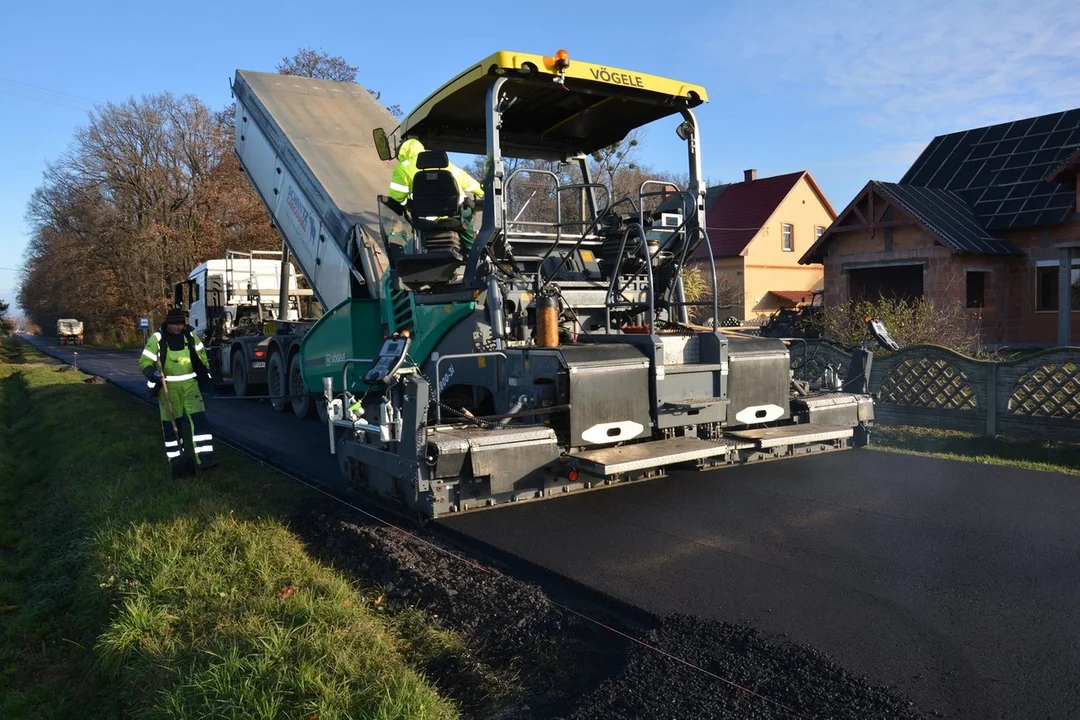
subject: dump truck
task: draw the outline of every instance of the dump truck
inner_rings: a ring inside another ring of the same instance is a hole
[[[82,345],[84,338],[84,327],[83,322],[76,319],[69,318],[57,319],[56,328],[56,334],[59,345]]]
[[[174,306],[188,308],[188,322],[206,346],[211,374],[217,385],[231,386],[237,397],[248,397],[266,387],[275,410],[282,411],[290,407],[300,417],[308,416],[312,408],[312,397],[302,386],[298,369],[284,364],[298,356],[299,341],[317,319],[318,310],[311,301],[312,289],[301,287],[294,266],[287,261],[288,249],[281,251],[227,251],[222,258],[207,259],[191,270],[187,281],[174,286]]]
[[[854,448],[868,443],[874,408],[866,386],[872,354],[855,353],[845,391],[815,390],[793,380],[785,342],[724,332],[713,300],[708,326],[691,324],[680,271],[699,246],[707,249],[708,271],[715,290],[716,273],[704,220],[701,128],[694,110],[708,101],[704,86],[574,59],[564,50],[548,56],[501,50],[456,74],[398,123],[360,85],[237,70],[232,87],[236,103],[235,151],[300,270],[325,310],[279,367],[297,366],[307,393],[320,395],[329,448],[341,470],[338,489],[357,491],[421,517],[432,518],[665,476],[672,468],[717,468]],[[684,145],[688,185],[647,180],[627,197],[611,197],[611,189],[591,175],[588,158],[640,127],[662,125],[666,120]],[[409,200],[402,206],[385,198],[397,147],[408,138],[424,143]],[[465,198],[448,167],[449,153],[484,156],[483,199]],[[555,216],[522,222],[514,186],[541,177]],[[481,221],[472,247],[461,241],[469,204]],[[543,161],[577,169],[571,180],[536,163],[511,165],[506,158]],[[666,212],[652,212],[662,199]]]

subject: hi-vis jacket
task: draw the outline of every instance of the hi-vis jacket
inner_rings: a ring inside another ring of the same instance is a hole
[[[185,327],[182,333],[185,341],[184,348],[178,351],[169,348],[167,341],[162,341],[165,330],[161,328],[150,336],[140,358],[139,369],[142,371],[160,361],[167,382],[172,383],[210,379],[209,364],[205,348],[201,340],[193,334],[191,327]],[[148,381],[148,387],[152,390],[157,389],[157,384]]]
[[[398,153],[399,162],[393,171],[389,187],[389,197],[398,202],[404,204],[411,194],[414,177],[417,171],[416,160],[419,154],[426,149],[418,139],[408,139],[400,147]],[[483,198],[483,188],[477,180],[461,169],[451,163],[446,167],[454,176],[462,193],[461,202],[464,202],[464,194],[469,193]]]

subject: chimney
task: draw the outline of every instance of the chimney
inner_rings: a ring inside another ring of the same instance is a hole
[[[744,182],[751,182],[757,179],[757,169],[748,169],[744,171]]]

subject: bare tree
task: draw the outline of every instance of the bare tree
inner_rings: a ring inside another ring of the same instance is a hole
[[[290,57],[284,57],[275,69],[279,74],[292,75],[329,80],[340,82],[356,82],[358,67],[350,65],[345,59],[339,56],[331,56],[325,52],[305,48],[300,50],[294,55]]]
[[[324,51],[306,48],[300,50],[293,56],[283,58],[276,68],[277,72],[284,75],[292,75],[343,82],[357,83],[358,67],[351,65],[341,56],[331,56]],[[403,115],[399,104],[387,106],[388,111],[397,119]],[[381,100],[382,93],[377,90],[367,89],[376,100]]]
[[[221,255],[226,248],[244,249],[280,246],[256,195],[242,179],[219,118],[193,96],[178,98],[167,93],[118,104],[109,103],[92,112],[89,124],[76,132],[73,144],[64,156],[47,166],[43,185],[34,192],[26,215],[32,230],[18,302],[37,324],[48,327],[60,316],[79,316],[99,332],[108,329],[118,338],[135,331],[136,317],[163,310],[171,285],[184,279],[198,262]]]
[[[594,152],[591,156],[591,162],[590,173],[600,181],[605,183],[612,192],[615,199],[632,196],[636,198],[637,189],[628,187],[626,182],[619,182],[628,173],[624,172],[638,170],[636,160],[640,143],[640,129],[634,129],[623,139],[610,146]]]

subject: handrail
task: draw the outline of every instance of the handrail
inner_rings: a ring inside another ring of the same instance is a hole
[[[612,277],[607,296],[608,309],[606,315],[607,329],[611,330],[611,304],[622,305],[623,292],[634,282],[645,274],[648,283],[647,292],[651,328],[655,320],[655,293],[653,273],[654,254],[648,249],[648,239],[644,231],[645,215],[645,197],[679,195],[683,202],[683,221],[678,227],[671,229],[669,238],[656,249],[656,255],[667,250],[681,233],[686,234],[677,261],[677,267],[684,267],[692,246],[695,250],[702,240],[706,243],[712,290],[712,328],[715,333],[718,329],[719,303],[715,259],[706,229],[699,225],[688,229],[691,217],[696,215],[689,211],[695,201],[693,193],[680,189],[672,183],[658,180],[644,180],[639,187],[639,199],[638,220],[636,231],[641,241],[644,254],[645,272],[639,269],[627,277],[625,284],[620,284],[620,272],[628,238],[633,228],[627,228],[620,244],[619,255],[612,273]],[[664,294],[665,305],[669,308],[676,304],[681,308],[702,303],[687,303],[684,296],[675,304],[673,297],[677,283],[673,282]],[[644,192],[647,185],[664,185],[664,190],[653,192]],[[667,186],[675,186],[675,192],[667,190]],[[694,240],[700,235],[701,239],[695,245]]]
[[[674,194],[685,195],[692,201],[693,195],[685,190],[681,190],[671,182],[660,180],[644,180],[638,189],[638,200],[640,204],[637,214],[638,225],[645,233],[645,199],[653,196],[670,195]],[[679,233],[685,229],[689,220],[689,213],[684,213],[684,219],[679,226],[671,231],[671,237],[664,244],[657,247],[656,255],[662,254],[667,247],[674,242]],[[654,185],[671,186],[675,188],[675,192],[660,190],[656,192],[645,192],[645,185]],[[626,284],[618,288],[616,295],[620,296],[626,288],[640,276],[640,270],[628,279]],[[650,267],[653,261],[654,254],[649,252],[647,235],[645,237],[644,252]],[[671,304],[670,294],[664,299],[667,304]],[[684,210],[686,207],[686,203],[684,198]],[[618,276],[616,272],[611,276]],[[680,263],[686,260],[680,259]]]
[[[716,269],[714,256],[710,241],[706,230],[700,226],[691,230],[687,238],[687,247],[689,247],[690,240],[690,236],[696,233],[701,233],[707,251],[710,270],[710,276],[712,288],[713,321],[712,328],[715,333],[718,329],[718,291]]]
[[[567,264],[573,254],[579,250],[585,241],[589,238],[590,234],[599,224],[610,210],[611,204],[610,191],[602,183],[578,183],[565,186],[563,189],[583,189],[591,187],[596,187],[604,190],[605,198],[603,209],[596,214],[569,252],[564,255],[562,260],[552,273],[550,278],[546,279],[538,289],[541,293],[551,282],[554,278]],[[537,268],[537,279],[541,278],[543,263],[558,246],[558,240],[542,258]]]
[[[654,281],[652,269],[652,259],[648,253],[647,240],[643,228],[638,224],[631,224],[623,234],[615,266],[612,271],[612,279],[607,293],[605,314],[607,331],[611,333],[611,309],[616,297],[615,289],[618,283],[620,270],[626,247],[626,242],[632,231],[636,231],[639,237],[645,253],[645,261],[647,280],[648,322],[650,330],[654,327],[655,323]],[[635,278],[640,276],[641,271],[637,270],[631,281]],[[619,288],[618,295],[621,299],[624,288]],[[634,302],[627,303],[632,306]]]
[[[510,172],[504,183],[504,192],[507,197],[510,193],[510,189],[513,179],[519,174],[529,174],[548,175],[552,177],[555,183],[556,195],[556,216],[561,222],[561,196],[558,191],[559,187],[559,176],[553,171],[540,168],[519,167]],[[561,226],[556,225],[556,245],[558,245],[561,234]],[[517,223],[517,219],[506,223],[505,231],[509,234],[509,226]]]
[[[506,233],[509,238],[509,224],[553,226],[556,230],[554,241],[537,261],[536,275],[538,288],[537,292],[543,291],[551,281],[568,263],[571,255],[580,248],[585,241],[590,239],[590,234],[612,207],[610,189],[601,183],[579,183],[561,184],[559,177],[554,171],[538,168],[516,168],[506,177],[505,186],[508,195],[512,180],[519,174],[533,174],[550,176],[554,182],[556,209],[556,223],[546,223],[534,221],[515,221],[507,224]],[[543,263],[560,247],[563,235],[562,206],[562,194],[566,191],[584,190],[590,188],[604,190],[605,202],[602,209],[596,213],[592,220],[587,222],[583,219],[579,224],[584,226],[585,230],[571,249],[563,258],[552,274],[552,278],[543,279]]]
[[[656,254],[664,252],[680,233],[684,231],[691,215],[685,211],[693,201],[693,195],[687,191],[679,190],[677,185],[666,181],[646,179],[639,187],[638,225],[642,241],[642,247],[648,268],[647,275],[649,284],[648,293],[651,312],[655,307],[655,291],[653,287],[652,267],[655,255],[648,249],[648,239],[644,232],[645,218],[645,198],[650,197],[678,195],[683,198],[683,222],[677,227],[671,230],[670,238],[662,245],[657,248]],[[621,297],[626,288],[643,273],[639,270],[628,278],[626,284],[617,287],[613,293],[614,297]],[[620,249],[620,259],[612,273],[614,288],[619,278],[618,270],[621,266],[622,255],[625,251],[625,235]],[[645,193],[644,188],[651,184],[664,186],[664,190]],[[671,305],[671,292],[674,287],[674,282],[665,297],[665,304]],[[685,250],[680,259],[680,268],[685,261]],[[667,190],[666,187],[676,187],[674,192]]]
[[[686,233],[677,264],[679,268],[685,267],[686,259],[692,248],[696,250],[697,245],[692,242],[695,236],[700,234],[706,245],[709,261],[712,290],[713,320],[712,324],[714,333],[718,328],[718,291],[715,260],[706,229],[699,225],[687,231],[687,226],[691,217],[697,215],[689,211],[696,201],[694,194],[685,190],[681,190],[674,184],[656,180],[644,180],[639,189],[639,195],[642,199],[641,221],[644,222],[644,197],[657,195],[658,193],[645,193],[644,188],[649,184],[671,185],[677,189],[674,193],[683,198],[683,222],[671,232],[669,240],[657,249],[658,253],[666,249],[670,243],[674,242],[680,232]],[[671,284],[665,296],[665,304],[671,307],[675,284]],[[680,302],[680,307],[686,307],[685,296]]]

